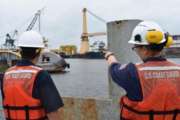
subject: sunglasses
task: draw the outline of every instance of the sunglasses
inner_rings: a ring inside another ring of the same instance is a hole
[[[130,49],[134,50],[139,47],[143,47],[139,45],[136,45],[134,46]]]

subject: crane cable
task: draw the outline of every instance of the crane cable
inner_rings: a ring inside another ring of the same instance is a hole
[[[87,12],[93,16],[100,21],[104,23],[107,23],[107,21],[95,14],[89,10],[87,8]]]

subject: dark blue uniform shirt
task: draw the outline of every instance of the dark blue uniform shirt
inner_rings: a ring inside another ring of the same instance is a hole
[[[32,96],[35,98],[39,99],[41,102],[47,114],[48,113],[53,112],[57,110],[58,109],[63,106],[63,102],[61,97],[58,92],[52,79],[48,72],[44,70],[43,70],[39,72],[37,76],[34,84]],[[22,61],[18,61],[17,66],[25,66],[34,65],[34,64],[27,60],[20,60]]]
[[[125,66],[120,64],[121,63],[113,63],[110,67],[109,69],[111,76],[113,80],[113,81],[126,90],[127,94],[126,96],[131,100],[137,101],[141,101],[143,97],[143,96],[140,83],[139,78],[135,64],[131,63],[130,63],[126,65]],[[144,62],[153,61],[162,61],[166,60],[166,59],[160,56],[161,57],[154,57],[146,59]]]

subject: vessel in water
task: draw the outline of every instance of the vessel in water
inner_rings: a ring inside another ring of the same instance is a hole
[[[38,61],[37,65],[44,69],[45,70],[47,70],[49,72],[61,72],[65,71],[66,68],[70,68],[69,62],[68,64],[64,59],[65,58],[63,58],[57,54],[52,52],[48,50],[44,50],[41,54]]]

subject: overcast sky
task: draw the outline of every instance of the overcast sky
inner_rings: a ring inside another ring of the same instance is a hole
[[[45,8],[42,14],[42,29],[41,33],[49,39],[49,46],[52,48],[56,48],[61,45],[68,44],[74,44],[78,46],[80,45],[80,36],[82,32],[82,9],[85,7],[97,15],[101,17],[107,21],[121,20],[126,19],[136,19],[151,20],[155,21],[161,25],[164,29],[168,31],[172,34],[180,34],[180,0],[0,0],[0,43],[4,42],[4,37],[6,33],[11,32],[16,28],[19,32],[23,32],[31,21],[35,12],[39,9],[45,6]],[[88,15],[88,32],[101,32],[106,31],[106,24],[99,21],[92,16]],[[91,43],[95,40],[105,40],[105,37],[98,37],[91,39]],[[37,29],[36,25],[34,29],[38,30]]]

